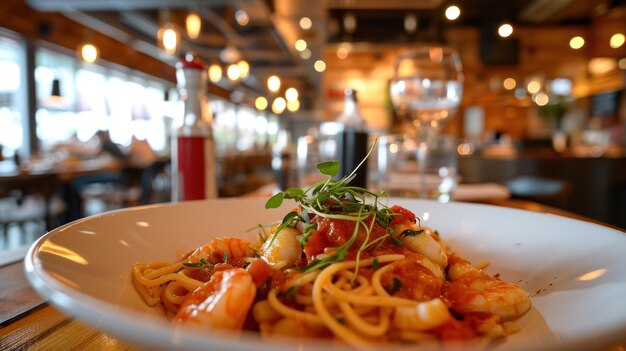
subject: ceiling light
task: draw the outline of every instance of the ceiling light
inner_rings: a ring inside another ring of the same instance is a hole
[[[250,67],[247,61],[243,60],[241,60],[237,62],[237,66],[240,72],[240,74],[241,78],[245,78],[249,76],[250,68]]]
[[[343,25],[346,32],[350,33],[354,33],[356,29],[357,25],[357,20],[353,13],[347,13],[343,18]]]
[[[503,87],[508,90],[513,90],[516,86],[516,80],[512,78],[506,78],[503,82]]]
[[[179,43],[179,34],[175,27],[171,23],[167,23],[160,28],[157,34],[159,45],[165,52],[171,55],[175,54],[177,50]]]
[[[583,47],[585,43],[585,39],[580,36],[576,36],[572,38],[571,39],[569,43],[569,44],[572,49],[579,49]]]
[[[603,75],[608,73],[614,70],[617,66],[617,60],[610,58],[592,58],[588,63],[588,68],[589,72],[593,75]]]
[[[224,49],[220,51],[219,56],[220,60],[225,63],[233,63],[238,62],[241,58],[241,53],[237,48],[232,45],[227,45]]]
[[[337,57],[342,60],[347,58],[349,54],[349,50],[344,46],[340,46],[337,51]]]
[[[314,69],[318,72],[324,72],[326,69],[326,63],[322,60],[317,60],[314,64]]]
[[[498,29],[498,33],[501,37],[505,38],[510,36],[513,32],[513,28],[511,24],[505,23],[506,24],[502,24]]]
[[[285,93],[285,97],[287,101],[294,101],[298,99],[299,94],[297,89],[292,87],[291,87],[287,89]]]
[[[309,48],[306,49],[300,52],[300,56],[301,58],[306,60],[310,58],[312,54]]]
[[[539,82],[535,80],[531,80],[527,85],[527,91],[532,94],[534,94],[538,92],[541,88],[541,86]]]
[[[543,93],[537,93],[533,98],[534,102],[538,105],[540,106],[544,106],[548,104],[549,102],[549,98],[547,94]]]
[[[91,63],[95,62],[98,58],[99,56],[99,52],[98,48],[94,45],[90,43],[85,43],[79,47],[79,51],[81,59],[85,62],[87,63]]]
[[[404,19],[404,28],[407,33],[415,33],[417,29],[417,24],[418,24],[416,15],[414,14],[407,14]]]
[[[624,34],[620,33],[615,33],[617,34],[613,34],[610,39],[610,47],[616,49],[622,46],[626,40]]]
[[[268,102],[266,98],[262,96],[260,96],[256,98],[255,103],[255,107],[259,110],[261,111],[266,109],[268,105]]]
[[[199,34],[201,30],[201,25],[202,25],[200,16],[197,14],[192,12],[187,15],[185,23],[186,25],[187,34],[189,38],[194,39],[198,38]]]
[[[302,39],[298,39],[297,41],[296,39],[295,46],[296,50],[301,52],[307,48],[307,43],[306,41]]]
[[[208,73],[210,81],[214,82],[215,83],[219,82],[222,78],[222,69],[220,65],[216,64],[212,64],[209,66]]]
[[[269,77],[267,81],[267,85],[268,89],[272,92],[276,92],[279,90],[281,85],[281,81],[279,77],[275,75],[273,75]]]
[[[457,19],[460,16],[461,12],[459,7],[455,6],[449,6],[445,11],[445,16],[447,19],[452,21]]]
[[[239,68],[237,64],[232,64],[228,66],[227,71],[227,76],[230,80],[235,81],[239,80],[241,77],[241,73]]]
[[[273,102],[272,107],[272,111],[277,114],[281,114],[285,109],[287,104],[286,103],[285,99],[281,97],[277,97]]]
[[[235,12],[235,19],[237,23],[241,26],[246,26],[249,22],[249,17],[246,11],[240,9]]]
[[[550,86],[550,92],[555,95],[566,96],[570,95],[572,92],[572,86],[573,84],[571,79],[565,78],[556,78],[551,81]]]
[[[300,107],[300,103],[299,100],[294,100],[292,101],[288,101],[287,104],[287,109],[292,112],[298,111]]]
[[[299,25],[303,30],[307,30],[311,29],[312,25],[312,20],[308,17],[302,17],[299,21]]]

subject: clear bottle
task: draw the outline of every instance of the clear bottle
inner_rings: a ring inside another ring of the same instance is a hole
[[[359,110],[357,97],[357,93],[352,89],[345,89],[345,99],[344,110],[337,120],[339,127],[337,135],[337,157],[340,162],[340,166],[338,178],[342,178],[350,175],[365,158],[368,151],[368,133],[366,123]],[[368,171],[367,162],[364,162],[357,171],[355,177],[350,183],[350,185],[366,188],[367,184],[367,175]]]
[[[280,130],[277,136],[277,139],[272,149],[272,168],[274,172],[278,190],[284,190],[296,186],[295,163],[293,146],[291,142],[291,137],[289,132],[284,130]]]
[[[181,98],[184,102],[184,112],[182,120],[178,121],[173,133],[172,144],[172,167],[173,171],[172,194],[172,201],[181,201],[217,198],[216,163],[214,141],[212,131],[212,116],[207,97],[207,72],[203,63],[198,57],[192,54],[187,54],[176,66],[176,76]]]

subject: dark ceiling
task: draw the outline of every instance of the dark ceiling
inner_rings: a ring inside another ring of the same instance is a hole
[[[596,16],[614,7],[624,5],[625,0],[355,0],[78,0],[27,0],[30,5],[40,10],[59,12],[98,31],[134,46],[149,54],[169,63],[176,61],[176,57],[164,55],[155,44],[157,31],[163,20],[163,10],[167,9],[171,21],[183,29],[185,15],[191,10],[198,11],[203,21],[202,35],[197,39],[184,38],[181,52],[191,49],[197,52],[208,62],[219,62],[222,50],[228,45],[234,46],[251,65],[251,78],[235,86],[226,80],[219,83],[228,89],[243,89],[263,94],[265,88],[264,81],[269,74],[278,74],[289,84],[299,87],[303,98],[319,94],[320,81],[319,74],[313,70],[313,62],[322,57],[325,44],[349,41],[379,43],[410,43],[442,40],[443,29],[449,26],[491,26],[505,21],[526,25],[586,25]],[[311,59],[303,59],[293,47],[296,38],[306,38],[312,53]],[[443,14],[448,5],[458,5],[462,12],[458,20],[451,22],[444,18]],[[353,33],[348,33],[342,24],[343,17],[349,13],[355,15],[357,26]],[[407,14],[415,15],[418,25],[414,34],[404,30],[404,19]],[[243,8],[250,16],[250,23],[244,27],[235,22],[235,11]],[[310,31],[302,31],[296,23],[303,16],[310,16],[316,24]]]

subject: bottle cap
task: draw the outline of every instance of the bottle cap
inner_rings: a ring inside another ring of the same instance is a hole
[[[193,52],[189,52],[180,60],[182,61],[177,62],[176,67],[178,69],[197,69],[201,70],[205,69],[204,64],[197,54]]]
[[[349,96],[353,97],[354,100],[357,100],[357,93],[354,89],[350,88],[346,88],[344,91],[344,95],[347,97]]]
[[[204,89],[206,87],[207,79],[207,73],[203,62],[198,55],[192,52],[188,52],[176,65],[176,77],[178,86],[182,88],[200,88]]]

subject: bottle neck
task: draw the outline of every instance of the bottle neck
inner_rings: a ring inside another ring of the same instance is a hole
[[[343,112],[338,121],[342,124],[344,129],[350,129],[360,131],[365,131],[366,127],[364,120],[360,112],[356,99],[352,96],[346,96],[344,104]]]
[[[184,110],[186,122],[188,121],[188,115],[193,115],[196,119],[200,119],[202,115],[202,104],[204,99],[204,95],[200,89],[187,89],[184,101]],[[195,118],[190,116],[189,118]]]
[[[349,96],[345,98],[344,104],[344,109],[343,114],[346,116],[350,116],[359,115],[358,107],[354,97]]]
[[[204,93],[201,89],[190,89],[185,92],[184,101],[184,111],[182,122],[178,124],[179,131],[178,135],[210,135],[211,131],[212,117],[209,105],[206,97]]]

